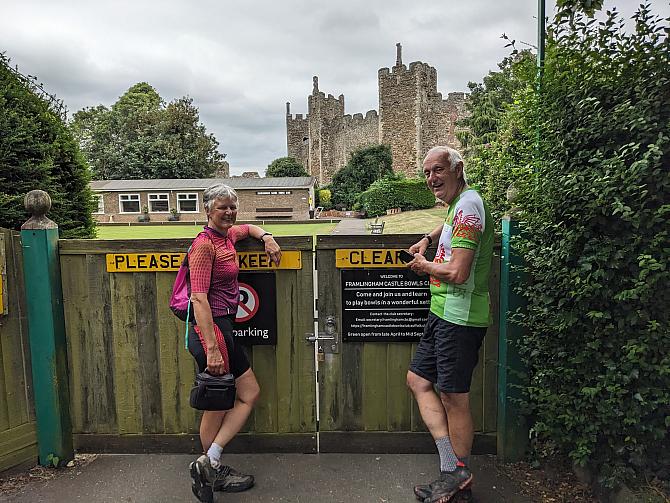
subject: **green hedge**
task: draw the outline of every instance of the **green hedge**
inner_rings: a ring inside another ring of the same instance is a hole
[[[579,16],[554,23],[547,46],[546,67],[539,101],[528,93],[517,95],[515,118],[507,127],[539,128],[536,159],[528,159],[535,149],[512,142],[511,156],[498,156],[496,169],[516,176],[524,237],[516,243],[525,260],[528,282],[521,292],[527,300],[527,310],[519,318],[526,330],[519,349],[529,371],[523,404],[533,420],[532,434],[538,454],[562,453],[596,471],[601,481],[612,486],[635,476],[666,477],[670,459],[670,225],[670,49],[668,20],[656,19],[644,4],[635,16],[632,34],[624,31],[625,22],[610,12],[601,24]]]
[[[427,187],[425,180],[419,179],[403,179],[397,180],[385,178],[372,184],[368,190],[360,194],[358,201],[362,209],[366,212],[368,216],[373,217],[385,214],[387,209],[400,207],[403,210],[411,210],[431,208],[435,205],[436,200],[434,195]]]

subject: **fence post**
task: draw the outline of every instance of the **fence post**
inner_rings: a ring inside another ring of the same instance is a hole
[[[522,384],[523,364],[519,355],[517,342],[522,338],[522,327],[512,322],[510,318],[516,310],[524,305],[523,298],[514,291],[522,282],[522,273],[519,269],[521,258],[514,248],[513,238],[519,235],[519,223],[509,216],[504,216],[502,222],[501,262],[500,281],[500,306],[498,386],[497,443],[497,455],[504,462],[515,462],[523,458],[528,444],[528,428],[525,418],[521,414],[519,406],[514,400],[522,395],[518,386]]]
[[[58,226],[45,216],[51,206],[51,199],[45,191],[34,190],[25,195],[25,209],[33,216],[21,226],[21,236],[24,264],[24,273],[36,419],[39,463],[44,466],[65,464],[74,458],[69,399],[66,342],[61,280],[58,250]]]

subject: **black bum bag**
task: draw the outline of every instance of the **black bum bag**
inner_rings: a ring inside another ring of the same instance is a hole
[[[220,410],[228,410],[233,408],[236,395],[235,379],[232,373],[215,376],[205,371],[196,375],[195,382],[190,394],[190,406],[196,409],[209,411]]]

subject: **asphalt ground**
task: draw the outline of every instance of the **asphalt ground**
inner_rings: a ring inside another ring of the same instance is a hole
[[[243,472],[255,474],[257,485],[243,493],[215,493],[215,502],[245,503],[276,502],[306,503],[310,502],[329,503],[363,502],[368,503],[395,503],[416,502],[412,490],[413,484],[429,482],[438,476],[438,455],[418,454],[224,454],[224,462]],[[118,503],[144,503],[197,502],[191,493],[188,465],[195,458],[190,455],[101,455],[85,466],[66,469],[51,480],[35,481],[10,494],[0,494],[0,501],[15,503],[69,503],[73,502]],[[519,494],[517,485],[497,470],[495,456],[472,456],[471,465],[475,478],[473,492],[476,503],[531,503],[530,499]]]

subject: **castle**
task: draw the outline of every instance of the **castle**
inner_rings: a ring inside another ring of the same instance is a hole
[[[364,114],[344,115],[344,96],[326,95],[318,89],[318,77],[313,77],[313,92],[308,98],[308,114],[304,118],[302,114],[291,115],[290,103],[286,103],[287,148],[289,156],[296,158],[321,185],[330,183],[334,174],[345,165],[351,152],[357,148],[378,144],[386,144],[391,147],[394,171],[415,176],[427,151],[433,146],[440,145],[460,146],[455,134],[456,122],[466,115],[466,93],[449,93],[445,101],[437,90],[437,70],[424,62],[413,62],[408,67],[402,63],[401,44],[396,44],[397,51],[396,64],[392,69],[382,68],[378,71],[379,111],[371,110]]]

